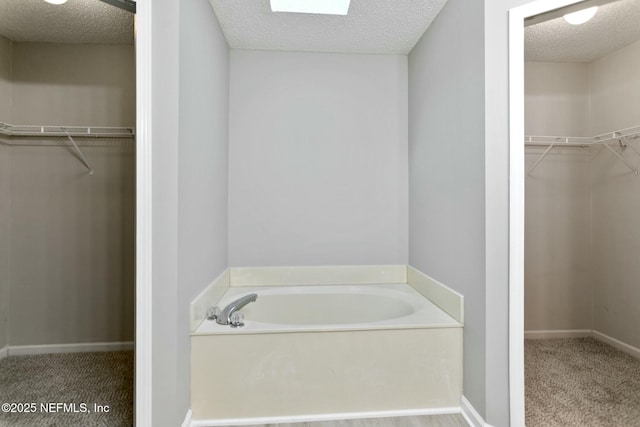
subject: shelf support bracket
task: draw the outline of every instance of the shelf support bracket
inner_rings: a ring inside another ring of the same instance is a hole
[[[634,175],[638,176],[639,173],[637,169],[636,169],[632,166],[617,152],[612,148],[609,146],[607,142],[602,142],[603,145],[613,154],[632,171]]]
[[[546,156],[554,146],[556,142],[551,142],[549,146],[536,161],[532,166],[527,172],[528,176],[538,165]]]
[[[94,171],[91,165],[85,157],[67,129],[63,129],[72,145],[75,150],[76,153],[81,161],[89,171],[89,175],[94,175]]]

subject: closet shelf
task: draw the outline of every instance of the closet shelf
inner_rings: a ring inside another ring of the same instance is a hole
[[[93,175],[94,171],[91,165],[82,152],[73,137],[92,138],[132,138],[135,134],[133,128],[119,127],[90,127],[68,126],[45,126],[23,125],[12,125],[4,122],[0,122],[0,135],[12,137],[61,137],[67,139],[70,143],[78,158],[88,170],[89,175]]]
[[[550,145],[583,147],[586,146],[599,145],[603,143],[624,139],[629,140],[640,138],[640,126],[633,127],[617,131],[605,133],[597,136],[589,137],[557,136],[537,136],[529,135],[525,136],[524,142],[526,146],[546,146]]]
[[[0,122],[0,134],[13,137],[50,137],[54,136],[67,138],[68,136],[90,138],[129,138],[135,136],[135,132],[133,128],[121,127],[92,127],[70,126],[48,126],[26,125],[12,125],[4,122]]]
[[[525,136],[525,146],[546,146],[547,148],[541,155],[527,172],[528,176],[554,147],[579,147],[600,146],[606,148],[631,170],[635,176],[639,174],[638,169],[633,166],[608,144],[611,142],[617,142],[624,149],[629,148],[640,157],[640,151],[628,142],[640,138],[640,126],[633,127],[590,137],[552,136]]]

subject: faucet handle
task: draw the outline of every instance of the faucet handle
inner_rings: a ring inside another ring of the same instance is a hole
[[[221,311],[219,307],[217,306],[211,306],[207,311],[207,319],[210,320],[216,320],[220,315]]]
[[[230,326],[234,328],[239,327],[243,327],[244,325],[244,316],[242,313],[238,312],[233,312],[230,318]]]

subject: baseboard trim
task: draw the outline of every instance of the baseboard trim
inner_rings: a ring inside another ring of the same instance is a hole
[[[592,336],[592,331],[587,329],[576,329],[572,330],[534,330],[524,331],[524,339],[548,339],[559,338],[581,338],[588,337]]]
[[[8,347],[6,346],[0,349],[0,360],[4,359],[4,358],[8,357]]]
[[[60,344],[39,345],[13,346],[8,346],[8,355],[15,356],[45,354],[62,353],[91,352],[122,351],[134,349],[134,341],[126,342],[110,342],[88,343]]]
[[[230,426],[270,424],[291,423],[325,421],[330,421],[352,419],[384,418],[393,417],[431,415],[456,414],[461,413],[461,407],[445,407],[443,408],[398,410],[346,413],[290,416],[264,417],[254,418],[219,419],[205,420],[191,420],[191,427],[207,427]]]
[[[461,413],[463,417],[469,426],[474,427],[491,427],[491,425],[485,422],[485,421],[482,417],[476,410],[471,403],[467,400],[465,396],[461,396]]]
[[[192,411],[193,410],[189,409],[186,415],[181,427],[192,427]]]
[[[597,340],[601,341],[618,349],[636,358],[640,359],[640,349],[632,346],[598,331],[594,330],[592,333],[593,338]]]
[[[471,404],[466,398],[465,396],[461,396],[461,411],[462,415],[467,423],[472,427],[484,427],[486,424],[484,420]]]

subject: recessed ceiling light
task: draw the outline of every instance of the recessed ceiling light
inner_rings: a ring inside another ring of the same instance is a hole
[[[66,0],[43,0],[46,1],[48,3],[56,5],[60,5],[65,3],[68,1]]]
[[[575,12],[564,15],[565,21],[573,25],[580,25],[588,21],[593,18],[596,13],[598,9],[598,6],[594,6],[592,7]]]
[[[272,12],[286,12],[303,13],[320,14],[343,15],[347,15],[350,2],[350,0],[270,0]]]

